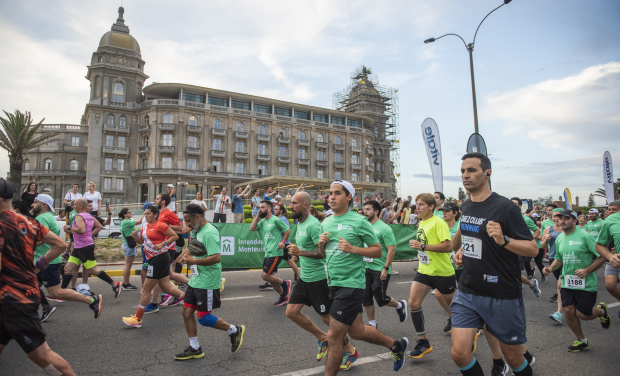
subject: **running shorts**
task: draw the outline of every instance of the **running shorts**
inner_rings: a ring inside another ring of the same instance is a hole
[[[60,268],[61,264],[51,264],[44,270],[40,271],[37,275],[38,282],[47,288],[55,286],[60,284],[61,280],[60,279]]]
[[[142,266],[142,270],[147,270],[148,268],[148,260],[146,256],[145,249],[144,251],[144,247],[142,244],[141,249],[143,263]]]
[[[158,280],[169,276],[170,272],[170,257],[168,252],[164,252],[148,260],[147,274],[146,278],[150,279],[154,279]]]
[[[561,267],[552,272],[556,280],[559,280],[562,272],[562,268]],[[550,267],[555,259],[551,259],[550,257],[549,262]]]
[[[417,272],[416,276],[414,277],[413,281],[426,285],[432,288],[436,289],[443,295],[449,295],[453,294],[456,290],[456,279],[455,275],[449,276],[431,276]]]
[[[450,308],[452,314],[451,321],[453,328],[482,328],[485,323],[489,332],[503,343],[509,345],[523,344],[527,342],[526,331],[526,318],[524,306],[522,298],[514,299],[501,299],[483,296],[474,295],[457,290],[453,298]]]
[[[457,284],[460,280],[460,278],[462,274],[463,269],[462,268],[460,269],[455,269],[455,277]]]
[[[560,292],[561,294],[562,307],[574,305],[577,311],[581,312],[584,316],[591,316],[593,313],[593,307],[596,306],[597,296],[597,291],[583,291],[571,289],[561,288]]]
[[[620,268],[615,268],[609,264],[606,264],[605,269],[605,276],[610,275],[617,277],[619,277],[620,272]]]
[[[19,303],[5,303],[0,305],[0,345],[6,346],[13,338],[26,354],[35,350],[45,342],[46,334],[41,325],[41,319],[38,312],[39,303],[17,304]]]
[[[263,264],[263,272],[270,275],[276,273],[278,269],[278,265],[280,262],[282,258],[282,256],[276,256],[274,257],[265,257]]]
[[[288,304],[302,304],[308,306],[312,306],[316,313],[320,315],[327,315],[331,309],[332,303],[329,297],[329,287],[326,279],[321,280],[314,282],[305,282],[300,278],[295,285]]]
[[[344,324],[349,326],[353,324],[359,314],[363,312],[362,304],[364,299],[364,289],[360,289],[332,286],[330,289],[330,294],[329,296],[332,301],[332,305],[329,313],[332,318]]]
[[[184,298],[183,306],[191,308],[199,312],[209,313],[213,310],[221,306],[220,294],[220,290],[194,288],[188,285]]]
[[[385,281],[380,280],[381,272],[366,268],[365,274],[366,284],[363,306],[370,306],[374,304],[373,297],[377,302],[378,306],[382,307],[388,304],[392,298],[386,293],[391,275],[387,274]]]
[[[69,262],[71,262],[79,266],[79,265],[83,264],[86,269],[90,269],[96,266],[96,261],[94,253],[95,248],[94,244],[81,248],[74,248],[74,249],[69,258]]]

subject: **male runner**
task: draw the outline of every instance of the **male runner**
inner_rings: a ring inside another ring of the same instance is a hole
[[[9,342],[14,339],[33,362],[43,369],[49,375],[75,375],[68,362],[51,350],[45,339],[46,334],[42,327],[38,313],[39,299],[39,291],[36,273],[46,270],[50,262],[57,258],[66,248],[65,242],[35,220],[19,214],[12,209],[12,199],[15,193],[15,186],[4,179],[0,179],[0,348],[0,355]],[[33,262],[36,244],[41,242],[51,246],[46,254]]]
[[[443,219],[443,204],[445,200],[445,195],[441,192],[434,192],[433,196],[434,196],[436,203],[436,207],[434,208],[433,215]]]
[[[242,344],[245,329],[244,325],[237,326],[229,324],[212,314],[213,310],[220,307],[221,262],[220,249],[220,234],[216,227],[208,223],[204,215],[204,210],[201,206],[194,204],[189,204],[183,212],[185,225],[192,229],[189,246],[181,255],[181,262],[188,265],[192,274],[184,299],[183,308],[183,316],[186,330],[189,337],[190,346],[179,354],[175,355],[175,360],[187,360],[193,358],[203,358],[204,354],[199,344],[197,333],[196,319],[201,325],[225,331],[229,335],[232,346],[231,350],[234,354]]]
[[[599,218],[599,211],[595,208],[590,208],[588,216],[590,220],[586,225],[585,230],[596,239],[605,220]]]
[[[545,209],[546,217],[546,218],[541,224],[541,233],[543,233],[546,228],[554,225],[554,223],[552,219],[552,212],[553,210],[558,208],[559,207],[555,204],[548,204]]]
[[[367,201],[364,205],[364,214],[372,226],[375,234],[382,248],[382,256],[379,258],[372,258],[364,257],[366,286],[363,304],[370,325],[376,328],[378,327],[375,318],[375,310],[373,298],[377,301],[377,305],[380,307],[386,306],[395,308],[401,323],[407,319],[407,300],[398,301],[386,294],[392,271],[392,263],[395,253],[396,241],[390,226],[379,220],[379,215],[381,211],[381,205],[376,201]]]
[[[121,291],[121,283],[113,281],[103,270],[99,270],[96,266],[97,263],[94,255],[95,245],[93,239],[93,235],[99,232],[102,228],[101,224],[97,221],[87,212],[88,208],[88,203],[86,199],[82,198],[75,201],[75,209],[77,213],[71,225],[66,225],[64,231],[70,231],[73,235],[74,248],[65,267],[61,288],[66,289],[73,277],[73,271],[83,264],[86,269],[86,273],[94,275],[111,285],[116,299],[119,296]],[[99,301],[99,310],[101,310],[101,301]]]
[[[597,252],[603,256],[600,247],[605,248],[609,245],[611,249],[615,249],[616,257],[620,252],[620,214],[616,214],[620,211],[620,203],[616,202],[611,202],[608,207],[608,212],[609,214],[600,230],[599,234],[596,240],[597,244]],[[620,301],[620,291],[617,286],[619,281],[620,271],[619,267],[615,267],[610,263],[608,263],[605,268],[605,284],[606,288],[610,294]]]
[[[451,247],[449,227],[443,218],[433,214],[437,205],[435,197],[429,193],[418,194],[415,200],[416,204],[416,211],[420,219],[420,223],[417,232],[416,239],[409,241],[410,248],[418,250],[419,268],[410,288],[409,307],[413,323],[418,339],[416,346],[409,356],[418,359],[434,350],[426,336],[424,315],[421,306],[424,299],[432,288],[439,290],[445,303],[449,306],[453,298],[456,288],[455,271],[450,258]]]
[[[611,326],[611,321],[606,304],[602,302],[596,305],[597,291],[597,280],[596,269],[601,266],[602,262],[594,262],[600,256],[596,251],[596,243],[594,237],[576,226],[579,217],[574,211],[564,210],[560,215],[560,225],[563,231],[556,240],[556,258],[550,267],[546,267],[544,271],[547,275],[557,269],[562,268],[561,281],[561,298],[567,323],[577,338],[568,348],[568,352],[578,352],[589,349],[589,344],[582,331],[580,321],[599,319],[603,328],[607,329]]]
[[[534,257],[538,252],[535,241],[526,225],[521,212],[511,201],[491,191],[488,184],[491,174],[491,163],[488,157],[480,153],[467,153],[462,158],[461,174],[464,188],[470,192],[470,198],[462,204],[461,226],[452,240],[452,250],[459,250],[454,257],[455,266],[464,267],[457,291],[450,307],[452,311],[451,356],[464,376],[473,376],[484,375],[480,364],[472,354],[471,347],[479,328],[486,324],[487,330],[502,343],[501,348],[504,357],[516,376],[532,375],[531,363],[525,355],[526,327],[526,320],[522,294],[520,266],[518,256]]]
[[[290,255],[288,247],[289,247],[289,242],[288,239],[285,243],[285,246],[283,250],[283,260],[290,266],[294,273],[294,283],[296,283],[299,277],[300,273],[299,268],[296,264],[294,260],[292,255]],[[285,208],[283,204],[279,203],[274,205],[274,215],[280,219],[289,229],[289,222],[287,216],[286,218],[287,212],[286,206]]]
[[[407,338],[396,340],[391,339],[370,325],[363,325],[362,318],[365,282],[363,257],[381,258],[381,247],[368,220],[352,211],[355,192],[354,188],[349,182],[340,180],[332,183],[330,187],[330,206],[335,214],[326,218],[321,225],[321,234],[319,238],[318,248],[321,255],[326,258],[328,282],[332,304],[330,311],[330,322],[327,335],[330,348],[325,369],[325,375],[337,375],[343,354],[343,341],[347,332],[355,340],[362,340],[389,348],[394,359],[394,370],[399,371],[404,365],[404,355],[408,346]]]
[[[273,304],[278,306],[286,304],[289,300],[291,281],[281,279],[276,276],[278,265],[282,260],[285,243],[288,239],[290,232],[289,227],[283,223],[280,219],[272,215],[273,207],[272,202],[266,200],[261,202],[260,210],[250,226],[250,231],[259,231],[264,243],[265,253],[265,257],[263,265],[262,279],[270,284],[281,297]]]
[[[329,297],[329,290],[325,266],[325,260],[318,250],[321,223],[316,218],[310,215],[311,198],[307,192],[298,192],[292,196],[290,205],[292,217],[298,220],[296,239],[297,244],[289,244],[289,254],[300,257],[301,275],[299,280],[295,285],[286,310],[286,316],[302,328],[314,335],[317,340],[318,350],[317,361],[324,359],[328,351],[327,334],[317,327],[306,315],[300,312],[305,305],[310,306],[320,315],[322,321],[329,326],[330,320],[329,312],[332,303]],[[352,345],[346,336],[344,342],[344,356],[339,370],[348,370],[355,361],[359,358],[360,354]]]
[[[541,292],[539,288],[539,284],[537,280],[533,278],[534,274],[531,267],[531,262],[532,258],[524,256],[519,256],[520,268],[526,271],[527,277],[522,275],[521,274],[521,279],[522,283],[529,286],[535,294],[536,298],[540,296]],[[538,239],[540,236],[540,230],[533,222],[530,218],[523,214],[522,215],[524,220],[526,224],[537,244],[537,249],[541,249],[541,244]],[[510,200],[517,205],[521,212],[522,203],[521,198],[514,197]]]
[[[552,264],[556,256],[556,244],[555,242],[557,238],[562,232],[560,225],[560,217],[557,215],[563,211],[563,210],[559,208],[552,209],[552,219],[554,224],[548,227],[544,230],[541,247],[548,249],[549,259],[550,264]],[[563,319],[563,314],[564,310],[562,306],[561,299],[557,300],[560,293],[561,287],[560,281],[561,269],[557,269],[553,273],[556,280],[556,291],[549,301],[557,303],[557,311],[549,315],[549,318],[562,325]]]

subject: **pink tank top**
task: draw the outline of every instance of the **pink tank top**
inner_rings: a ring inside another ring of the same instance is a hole
[[[83,248],[94,244],[92,233],[94,222],[94,218],[88,213],[85,212],[76,214],[82,217],[85,223],[85,234],[79,234],[75,233],[73,234],[74,248]],[[74,219],[72,226],[77,227]]]

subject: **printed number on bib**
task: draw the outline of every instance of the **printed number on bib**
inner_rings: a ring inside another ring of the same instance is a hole
[[[585,289],[585,279],[580,279],[578,276],[574,275],[566,275],[564,276],[565,280],[565,286],[566,288],[579,289]]]
[[[427,252],[423,251],[418,251],[418,258],[420,263],[427,265],[429,265],[429,257]]]
[[[197,265],[191,265],[190,268],[191,272],[193,277],[198,277],[199,275],[198,268],[197,270]]]
[[[366,262],[373,262],[374,260],[375,259],[371,258],[364,256],[363,260]]]
[[[149,265],[147,269],[147,277],[153,277],[153,271],[154,269],[152,265]]]
[[[482,243],[480,239],[468,236],[462,236],[462,247],[464,256],[472,258],[481,259]]]

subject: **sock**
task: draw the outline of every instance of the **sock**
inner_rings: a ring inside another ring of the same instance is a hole
[[[398,304],[396,308],[397,309],[401,309],[403,306],[401,302],[398,302]]]
[[[139,305],[137,310],[136,315],[137,319],[141,321],[144,313],[145,311],[145,307],[141,305]]]
[[[531,376],[532,374],[532,370],[526,358],[523,363],[519,368],[513,369],[515,376]]]
[[[586,343],[587,341],[587,339],[579,339],[581,342]]]
[[[421,335],[425,334],[425,325],[423,312],[421,308],[418,310],[412,310],[410,311],[415,330],[417,335]]]
[[[94,303],[95,302],[95,298],[93,297],[91,297],[91,301],[90,301],[89,305]]]
[[[227,330],[227,334],[230,335],[231,335],[237,332],[237,327],[234,325],[230,325],[229,329]]]
[[[181,300],[185,299],[184,298],[185,293],[181,291],[181,294],[178,299]]]
[[[63,289],[67,288],[69,284],[70,284],[73,277],[73,275],[71,274],[64,274],[62,280],[61,288]]]
[[[96,276],[109,284],[113,286],[115,286],[115,284],[113,280],[109,277],[105,271],[101,270],[100,271]]]
[[[376,320],[369,320],[369,325],[370,325],[376,328]]]
[[[482,369],[479,363],[475,357],[474,357],[471,363],[464,367],[460,368],[460,370],[463,376],[483,376],[484,374]]]
[[[493,364],[496,366],[502,367],[503,368],[505,363],[503,359],[501,358],[497,359],[493,359]]]
[[[51,307],[43,291],[41,289],[40,292],[40,298],[41,304],[43,309],[46,310],[50,309]]]
[[[190,345],[194,350],[198,350],[200,347],[198,340],[198,337],[191,337],[193,338],[189,338],[190,344]]]
[[[396,340],[391,348],[391,351],[395,353],[402,350],[403,347],[401,343],[401,340]]]

